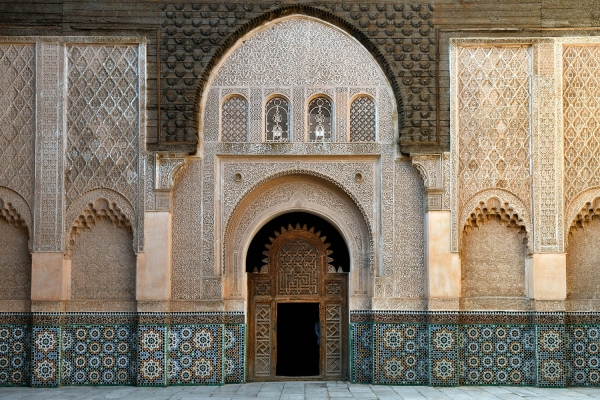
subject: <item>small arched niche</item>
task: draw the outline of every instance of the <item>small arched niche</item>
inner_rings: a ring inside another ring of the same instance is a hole
[[[71,260],[71,292],[70,299],[74,302],[69,306],[75,311],[133,311],[136,291],[136,256],[133,246],[133,229],[129,220],[115,203],[104,198],[100,198],[95,201],[89,203],[74,222],[70,231],[68,253]]]
[[[525,265],[528,254],[528,244],[527,232],[522,219],[508,203],[502,202],[498,197],[492,197],[485,201],[480,202],[470,215],[463,230],[461,260],[461,309],[468,310],[527,310],[529,306],[526,296],[525,275]]]
[[[593,200],[585,203],[573,220],[568,232],[568,245],[566,258],[567,298],[573,310],[584,311],[600,311],[600,247],[598,243],[600,235],[600,196]]]
[[[10,202],[6,202],[0,197],[0,274],[2,278],[0,281],[0,300],[8,300],[13,301],[17,300],[26,301],[30,300],[31,292],[31,256],[28,245],[29,239],[29,233],[27,225],[25,221],[14,206]]]

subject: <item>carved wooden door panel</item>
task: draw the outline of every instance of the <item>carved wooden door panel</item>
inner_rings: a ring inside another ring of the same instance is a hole
[[[264,264],[260,271],[249,274],[248,284],[249,302],[249,325],[248,380],[253,381],[283,379],[288,377],[277,376],[277,305],[281,303],[319,303],[320,348],[319,375],[312,378],[320,379],[341,379],[347,377],[347,274],[339,272],[331,264],[331,252],[325,238],[311,228],[290,225],[287,229],[282,227],[266,245]]]

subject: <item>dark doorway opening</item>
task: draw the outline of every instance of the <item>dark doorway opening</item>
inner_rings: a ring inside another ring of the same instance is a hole
[[[277,355],[276,376],[319,376],[320,343],[319,332],[319,303],[277,303]]]

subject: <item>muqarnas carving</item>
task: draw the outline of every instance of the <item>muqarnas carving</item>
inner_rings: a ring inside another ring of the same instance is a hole
[[[496,198],[491,198],[485,203],[479,205],[471,215],[463,232],[461,272],[462,282],[462,297],[470,300],[463,305],[468,309],[480,308],[503,309],[520,308],[520,301],[515,302],[508,298],[517,298],[524,299],[525,293],[525,260],[528,255],[526,230],[519,217],[507,204],[503,204]]]
[[[31,297],[31,257],[28,246],[29,236],[28,230],[25,222],[11,203],[6,203],[0,198],[0,274],[3,278],[0,282],[0,299],[13,300],[29,300]]]
[[[567,262],[567,298],[575,300],[600,300],[600,247],[597,242],[600,235],[600,198],[596,198],[591,202],[587,203],[570,226],[568,241]],[[587,304],[581,304],[587,311],[598,311],[598,305],[593,303]]]
[[[102,299],[135,300],[136,257],[133,247],[133,234],[131,224],[116,205],[105,199],[99,199],[94,204],[90,203],[74,223],[72,228],[69,242],[72,261],[72,299]]]

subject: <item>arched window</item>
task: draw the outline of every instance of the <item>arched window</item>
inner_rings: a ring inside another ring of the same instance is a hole
[[[353,101],[350,108],[350,142],[368,142],[376,140],[376,116],[375,103],[372,98],[365,96],[360,96]]]
[[[274,97],[267,102],[265,108],[265,115],[266,141],[285,142],[290,141],[289,122],[289,104],[288,100],[282,97]]]
[[[222,106],[221,119],[222,126],[221,131],[221,141],[226,142],[244,142],[248,140],[248,101],[241,96],[232,96],[225,100]]]
[[[308,125],[308,141],[313,142],[331,141],[333,139],[332,120],[332,103],[327,97],[317,97],[310,101],[308,108],[308,114],[309,118]]]

